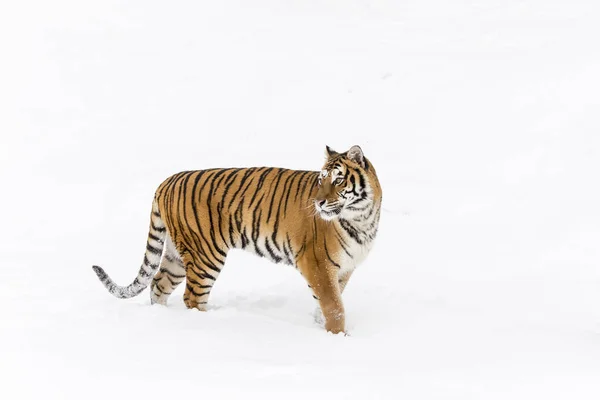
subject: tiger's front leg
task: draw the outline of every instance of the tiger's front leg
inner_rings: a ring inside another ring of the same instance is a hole
[[[315,297],[319,303],[322,312],[325,319],[325,326],[326,330],[335,334],[345,331],[345,314],[338,280],[336,267],[323,262],[319,263],[315,260],[309,258],[298,262],[299,269],[313,291]]]

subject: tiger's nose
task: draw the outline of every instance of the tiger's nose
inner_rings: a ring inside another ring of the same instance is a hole
[[[325,205],[327,201],[328,200],[320,200],[322,201],[318,201],[318,203],[319,207],[323,208]]]

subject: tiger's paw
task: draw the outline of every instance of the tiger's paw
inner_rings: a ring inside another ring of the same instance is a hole
[[[184,302],[187,308],[190,309],[196,309],[200,311],[207,311],[207,303],[205,302],[200,303],[195,300],[196,299],[188,298],[184,298]]]
[[[150,299],[152,305],[157,304],[159,304],[165,306],[167,305],[167,298],[162,296],[158,296],[154,293],[151,293]]]

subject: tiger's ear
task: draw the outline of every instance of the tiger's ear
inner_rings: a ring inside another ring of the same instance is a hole
[[[350,148],[347,153],[347,158],[355,162],[364,168],[365,168],[365,161],[363,152],[361,148],[357,145],[355,145]]]
[[[334,150],[332,149],[328,146],[326,146],[326,158],[327,156],[329,158],[339,154]]]

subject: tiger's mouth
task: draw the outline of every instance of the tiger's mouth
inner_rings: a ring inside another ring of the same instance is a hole
[[[342,209],[341,207],[336,207],[338,208],[328,209],[323,209],[323,208],[319,210],[319,214],[323,220],[332,220],[338,217],[341,213]]]

